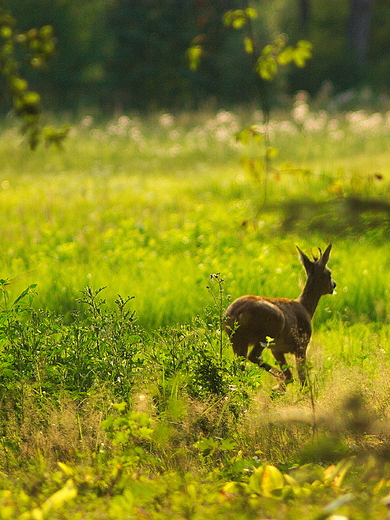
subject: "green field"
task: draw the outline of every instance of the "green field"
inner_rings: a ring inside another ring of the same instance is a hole
[[[21,142],[16,128],[5,128],[0,137],[0,216],[1,220],[0,423],[0,518],[151,519],[257,518],[292,519],[386,519],[387,509],[383,499],[390,494],[389,448],[390,434],[390,251],[387,243],[390,230],[390,114],[358,112],[337,115],[310,111],[305,103],[296,104],[291,114],[275,114],[270,129],[271,145],[276,148],[268,176],[253,176],[242,166],[263,156],[262,143],[238,144],[233,136],[243,127],[261,121],[259,113],[157,114],[148,118],[120,116],[106,123],[87,115],[74,124],[62,150],[51,148],[30,152]],[[243,372],[220,328],[221,316],[230,299],[247,293],[296,298],[306,280],[295,247],[313,255],[333,243],[330,264],[338,293],[323,297],[316,312],[308,363],[310,384],[303,392],[294,381],[284,395],[273,396],[274,378],[250,363]]]

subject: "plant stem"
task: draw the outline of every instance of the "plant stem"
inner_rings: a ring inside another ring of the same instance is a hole
[[[307,366],[305,366],[306,378],[308,386],[310,399],[311,406],[313,417],[313,437],[315,437],[317,430],[316,409],[314,395],[313,386]]]
[[[224,319],[223,310],[223,305],[224,301],[223,294],[223,281],[224,280],[220,279],[218,280],[219,284],[219,329],[220,357],[220,363],[222,367],[223,361],[223,323]]]

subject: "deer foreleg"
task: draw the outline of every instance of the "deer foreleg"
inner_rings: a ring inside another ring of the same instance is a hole
[[[284,377],[284,381],[285,383],[289,383],[293,381],[293,378],[291,370],[288,365],[286,361],[285,354],[281,352],[272,349],[272,353],[279,365],[282,371]]]
[[[298,349],[297,350],[295,356],[296,360],[296,364],[298,375],[301,385],[302,386],[306,385],[307,381],[306,355],[306,347],[302,347]]]

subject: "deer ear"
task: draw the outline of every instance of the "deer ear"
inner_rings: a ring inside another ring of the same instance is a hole
[[[327,263],[329,259],[332,246],[332,244],[330,244],[326,249],[323,254],[318,261],[324,268]]]
[[[302,252],[298,246],[296,246],[299,254],[300,260],[304,267],[306,271],[307,272],[308,272],[313,264],[313,262]]]

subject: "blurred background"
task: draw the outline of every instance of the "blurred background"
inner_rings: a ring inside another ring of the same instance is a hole
[[[77,112],[94,108],[103,114],[128,110],[149,111],[159,109],[181,110],[231,108],[238,105],[253,103],[257,97],[254,76],[251,71],[250,57],[243,51],[242,32],[223,27],[222,16],[226,10],[244,8],[245,2],[237,0],[3,0],[3,6],[11,10],[17,20],[20,31],[49,24],[53,26],[57,43],[56,54],[49,62],[44,73],[26,68],[23,74],[30,82],[31,87],[42,94],[46,109]],[[335,102],[338,109],[353,109],[365,102],[371,106],[390,106],[390,3],[385,0],[264,0],[251,2],[260,14],[254,22],[255,38],[260,49],[282,33],[287,33],[291,45],[303,38],[313,42],[313,57],[303,69],[286,68],[270,86],[269,94],[272,106],[285,108],[294,92],[305,89],[321,108],[330,109]],[[200,68],[195,71],[190,70],[186,51],[195,37],[202,44],[204,51]]]

